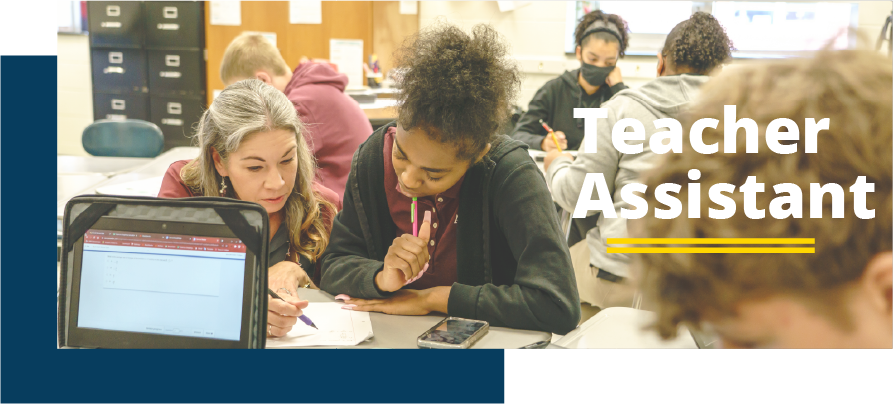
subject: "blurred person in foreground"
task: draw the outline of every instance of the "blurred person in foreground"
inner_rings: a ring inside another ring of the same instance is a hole
[[[703,131],[704,144],[718,143],[723,151],[723,105],[737,105],[737,119],[750,118],[756,122],[760,136],[758,153],[746,153],[744,131],[738,131],[735,153],[698,154],[687,145],[681,154],[668,154],[645,181],[650,190],[662,183],[688,184],[688,170],[700,169],[702,218],[656,219],[652,213],[630,223],[635,237],[688,238],[815,238],[815,254],[641,254],[638,263],[645,292],[657,305],[657,329],[665,339],[675,335],[679,324],[716,333],[725,348],[890,348],[893,343],[893,321],[891,315],[893,280],[891,197],[893,133],[891,122],[893,75],[891,60],[871,51],[819,51],[812,57],[730,68],[704,86],[699,98],[682,121],[684,129],[700,118],[717,118],[716,128]],[[756,176],[756,182],[765,184],[765,192],[756,192],[756,208],[767,209],[775,197],[774,184],[793,183],[803,190],[799,217],[751,219],[744,214],[744,192],[731,192],[730,197],[738,208],[729,219],[709,219],[705,209],[721,207],[711,202],[706,191],[718,182],[741,186],[749,176]],[[806,118],[830,118],[829,129],[818,132],[816,153],[806,153],[802,140],[793,154],[777,154],[767,148],[765,133],[770,121],[779,118],[793,119],[802,134]],[[838,183],[844,191],[837,196],[825,196],[821,202],[821,218],[811,218],[810,183]],[[875,186],[863,202],[848,191],[859,175]],[[875,215],[872,219],[858,219],[852,206],[863,205]],[[832,218],[832,200],[844,205],[843,218]],[[683,186],[677,198],[687,200],[689,187]],[[658,203],[651,192],[645,198],[651,207]]]

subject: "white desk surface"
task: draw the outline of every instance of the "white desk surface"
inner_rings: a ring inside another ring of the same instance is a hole
[[[655,316],[654,312],[625,307],[611,307],[603,310],[554,343],[557,347],[581,349],[610,348],[681,348],[698,349],[697,344],[688,329],[680,326],[676,339],[663,341],[655,331],[647,327],[654,322]]]
[[[374,101],[376,102],[368,103],[359,103],[360,108],[365,110],[376,109],[380,109],[393,107],[397,105],[398,101],[395,99],[385,99],[379,98]]]
[[[57,155],[57,174],[72,174],[101,173],[107,176],[112,176],[132,170],[146,164],[152,160],[151,158],[111,157],[87,156],[71,156]]]
[[[195,147],[180,147],[171,149],[152,159],[143,159],[142,165],[133,168],[123,173],[115,175],[102,181],[94,183],[69,195],[59,195],[57,202],[57,218],[61,219],[63,215],[66,203],[74,196],[88,194],[96,194],[96,189],[101,187],[162,176],[173,162],[192,159],[198,156],[199,152],[199,148]],[[95,160],[86,163],[84,165],[96,167]],[[59,173],[58,181],[66,180],[65,176]]]
[[[390,348],[413,349],[417,348],[417,337],[446,317],[438,314],[422,316],[411,316],[389,315],[378,313],[370,313],[370,318],[372,322],[374,337],[356,346],[336,348]],[[540,331],[521,330],[491,326],[488,333],[471,348],[478,349],[512,349],[551,339],[551,333]],[[313,302],[336,302],[332,296],[322,290],[299,289],[300,298]]]

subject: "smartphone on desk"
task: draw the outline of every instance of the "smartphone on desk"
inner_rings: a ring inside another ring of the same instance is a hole
[[[418,337],[417,343],[420,348],[447,349],[467,349],[473,345],[489,331],[489,325],[486,321],[465,319],[456,317],[447,317]]]

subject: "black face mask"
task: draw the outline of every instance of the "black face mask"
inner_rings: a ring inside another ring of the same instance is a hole
[[[607,76],[614,70],[615,66],[600,67],[583,62],[581,65],[581,73],[586,82],[593,86],[600,86],[605,83]]]

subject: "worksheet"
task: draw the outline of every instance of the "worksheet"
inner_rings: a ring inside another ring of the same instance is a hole
[[[331,302],[333,303],[312,303],[302,311],[319,329],[317,330],[299,321],[285,337],[267,338],[266,348],[285,347],[332,346],[353,346],[373,337],[372,327],[369,312],[356,312],[342,309],[343,303]]]

